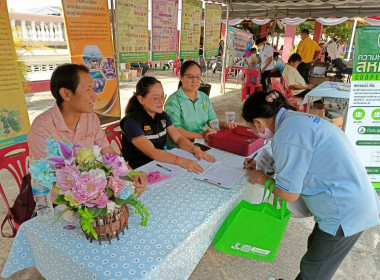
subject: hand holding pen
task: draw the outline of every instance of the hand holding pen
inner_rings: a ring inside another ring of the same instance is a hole
[[[256,161],[254,160],[258,153],[257,151],[252,157],[253,158],[246,158],[244,162],[244,169],[252,169],[252,170],[256,169]]]

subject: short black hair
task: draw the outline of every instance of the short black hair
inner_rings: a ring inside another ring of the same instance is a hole
[[[310,33],[308,29],[304,29],[300,32],[303,33],[308,34],[309,36]]]
[[[257,53],[257,49],[255,48],[251,48],[251,52],[256,51]]]
[[[291,55],[288,60],[288,63],[300,61],[302,61],[302,59],[300,55],[296,53],[295,53]]]
[[[53,72],[50,83],[50,89],[53,96],[56,100],[58,107],[60,107],[64,100],[63,99],[59,92],[61,88],[65,88],[72,91],[74,95],[75,93],[80,81],[79,74],[80,71],[87,73],[89,73],[89,69],[86,66],[77,64],[66,63],[58,66]]]
[[[274,52],[273,55],[273,57],[278,57],[279,56],[279,52]]]
[[[263,42],[263,39],[261,38],[257,38],[259,39],[256,39],[255,43],[257,46]]]

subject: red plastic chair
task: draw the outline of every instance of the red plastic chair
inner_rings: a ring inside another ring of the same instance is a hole
[[[120,122],[113,124],[106,127],[105,132],[107,138],[111,145],[113,140],[114,141],[119,149],[119,153],[121,153],[122,146],[121,144],[121,140],[122,132],[120,126]]]
[[[181,65],[181,63],[180,58],[179,60],[178,58],[174,60],[172,71],[172,76],[174,76],[174,71],[177,77],[178,76]]]
[[[259,74],[257,70],[253,69],[243,69],[242,80],[243,78],[242,100],[241,98],[242,102],[246,97],[248,93],[249,96],[251,93],[254,93],[256,88],[258,88],[261,90],[262,90],[262,86],[259,82]],[[252,85],[252,76],[255,76],[256,78],[256,84],[254,85]]]
[[[292,95],[291,89],[290,88],[286,88],[286,85],[282,77],[271,77],[271,81],[272,89],[281,92],[288,100],[291,104],[297,108],[298,108],[298,111],[305,112],[306,112],[306,108],[307,104],[302,104],[304,99],[303,97],[299,97]]]
[[[23,178],[28,172],[29,162],[29,148],[27,142],[24,142],[16,144],[0,149],[0,170],[4,169],[9,171],[14,178],[19,188],[20,188]],[[0,193],[5,203],[11,218],[9,221],[10,226],[16,233],[20,225],[15,220],[13,215],[10,210],[10,205],[0,182]]]

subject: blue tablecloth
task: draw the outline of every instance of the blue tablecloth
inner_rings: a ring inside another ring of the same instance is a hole
[[[77,223],[75,229],[71,231],[63,228],[67,223],[61,220],[54,226],[40,222],[35,218],[22,224],[15,239],[2,273],[2,277],[7,277],[15,272],[28,267],[35,266],[46,279],[187,279],[211,243],[216,232],[227,215],[240,201],[246,197],[248,191],[251,187],[246,176],[242,177],[235,187],[229,190],[213,186],[194,180],[194,174],[187,172],[170,180],[166,185],[145,191],[141,197],[142,202],[149,207],[151,216],[147,226],[143,227],[139,225],[140,219],[132,210],[129,222],[129,228],[124,235],[120,235],[120,240],[113,239],[111,245],[106,241],[99,245],[97,241],[90,243],[82,232]],[[214,149],[209,151],[219,160],[234,166],[241,166],[245,158],[218,150]],[[211,163],[204,162],[204,168]]]
[[[346,89],[348,88],[345,88],[351,84],[346,83],[338,82],[325,81],[313,89],[305,96],[305,100],[309,97],[319,97],[340,98],[344,98],[348,99],[350,95],[350,91],[348,90],[343,90],[341,89]]]

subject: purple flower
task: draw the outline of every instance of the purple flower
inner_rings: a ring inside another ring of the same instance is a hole
[[[55,156],[47,158],[47,159],[52,165],[53,169],[61,168],[67,165],[71,166],[75,165],[75,157],[76,149],[82,148],[81,144],[76,144],[72,147],[61,141],[58,142],[59,151],[61,156]]]
[[[81,175],[75,182],[72,189],[72,193],[74,198],[79,202],[84,204],[88,207],[96,206],[99,208],[104,208],[109,201],[108,201],[106,189],[107,181],[105,178],[99,176],[95,177],[87,174],[85,175]]]
[[[74,166],[66,166],[59,169],[57,169],[56,172],[57,181],[57,185],[60,190],[59,191],[60,194],[64,194],[67,190],[72,190],[74,184],[78,179],[80,176],[80,171]]]
[[[112,174],[113,174],[115,178],[119,178],[120,176],[124,176],[128,174],[129,172],[129,170],[124,160],[124,158],[119,156],[115,154],[109,153],[107,153],[103,155],[102,162],[107,166],[112,168]]]

